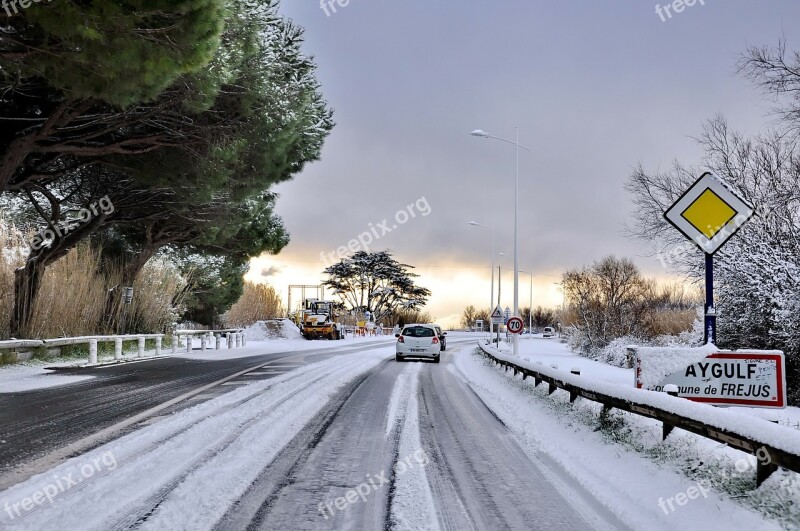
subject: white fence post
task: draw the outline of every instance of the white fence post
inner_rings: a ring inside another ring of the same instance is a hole
[[[201,351],[205,351],[207,348],[207,342],[208,338],[207,334],[202,334],[200,339],[201,341]]]
[[[233,347],[233,334],[230,332],[229,331],[226,335],[228,349],[232,349]]]
[[[155,338],[155,353],[156,357],[161,355],[162,343],[162,338],[159,336]]]
[[[144,356],[145,344],[145,338],[140,336],[139,338],[138,336],[138,357],[141,357],[140,358]]]
[[[242,343],[242,347],[245,347],[246,345],[247,339],[246,341],[246,336],[244,332],[241,333]]]
[[[190,353],[192,349],[192,342],[193,338],[191,334],[185,334],[186,342],[186,353]]]
[[[235,341],[235,347],[238,348],[241,346],[241,337],[239,333],[235,333],[234,335]]]
[[[97,346],[98,344],[97,339],[89,339],[89,365],[97,364]]]
[[[122,351],[123,343],[122,338],[115,338],[115,359],[118,360],[122,359]]]
[[[215,334],[215,348],[216,350],[220,350],[221,346],[221,334],[217,333],[219,334]]]

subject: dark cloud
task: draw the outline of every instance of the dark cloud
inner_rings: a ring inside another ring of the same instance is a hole
[[[632,204],[622,186],[640,161],[648,169],[666,168],[674,159],[699,164],[701,153],[691,137],[699,134],[704,121],[721,112],[736,129],[755,134],[771,124],[770,102],[735,72],[736,61],[747,45],[774,45],[788,23],[800,19],[800,2],[711,2],[688,9],[663,22],[651,3],[567,1],[449,2],[412,1],[355,1],[328,17],[317,2],[284,2],[281,10],[307,29],[305,50],[319,63],[318,76],[338,122],[320,157],[292,181],[279,186],[278,210],[293,238],[287,252],[296,260],[320,261],[320,253],[331,253],[424,195],[430,206],[430,215],[412,219],[370,245],[373,250],[392,249],[398,259],[408,264],[433,265],[442,262],[480,268],[488,262],[491,244],[489,231],[466,225],[471,219],[497,228],[497,250],[512,253],[514,150],[509,144],[468,136],[477,127],[510,138],[518,124],[521,141],[533,150],[520,155],[519,210],[521,268],[549,273],[584,265],[610,253],[633,257],[650,274],[665,274],[646,243],[625,238],[624,229]],[[786,35],[789,49],[800,49],[796,35]]]
[[[272,277],[280,273],[283,268],[279,266],[272,266],[262,269],[261,276],[267,278]]]

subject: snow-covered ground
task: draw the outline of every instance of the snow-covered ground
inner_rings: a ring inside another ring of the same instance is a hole
[[[55,374],[51,371],[46,370],[43,364],[27,364],[23,365],[12,365],[0,366],[0,394],[5,393],[13,393],[46,388],[61,386],[84,381],[94,377],[86,375],[73,375]]]
[[[599,422],[600,404],[580,400],[571,405],[564,391],[548,396],[546,386],[534,387],[531,381],[498,369],[479,354],[457,358],[457,366],[481,397],[516,434],[567,472],[578,482],[596,493],[600,500],[636,529],[659,529],[653,522],[660,522],[664,528],[702,529],[769,529],[778,524],[788,529],[800,529],[800,476],[794,473],[780,470],[756,490],[755,484],[755,457],[701,437],[677,429],[662,443],[660,422],[623,412],[613,412],[604,426]],[[520,358],[569,371],[573,367],[581,368],[581,378],[593,378],[633,387],[633,372],[576,356],[557,340],[533,339],[520,343]],[[762,409],[728,408],[727,410],[763,417],[779,417],[784,425],[793,426],[800,418],[797,407],[767,413]],[[775,525],[760,519],[775,518]]]
[[[224,347],[220,350],[194,350],[187,352],[181,347],[174,355],[169,348],[162,349],[161,356],[213,361],[245,358],[281,352],[314,352],[336,347],[352,346],[354,348],[371,344],[392,344],[395,339],[389,336],[357,337],[349,336],[345,339],[336,341],[308,341],[301,338],[296,328],[287,327],[286,338],[274,337],[264,339],[269,335],[259,331],[257,324],[250,330],[250,337],[255,338],[248,341],[247,346],[233,349]],[[94,378],[88,375],[71,375],[48,370],[44,367],[60,367],[65,368],[85,365],[87,360],[73,358],[67,359],[36,359],[12,365],[0,365],[0,393],[14,393],[67,385]],[[136,352],[126,351],[121,362],[126,363],[144,361],[155,357],[155,349],[148,349],[140,359]],[[101,353],[98,357],[98,364],[109,364],[116,363],[113,353]]]
[[[607,521],[637,530],[800,529],[800,482],[797,474],[779,471],[756,490],[754,457],[677,429],[662,443],[661,423],[615,410],[601,423],[598,404],[580,399],[571,405],[564,391],[548,395],[545,387],[498,369],[474,349],[478,335],[453,332],[442,364],[394,363],[391,337],[349,339],[345,341],[256,340],[243,349],[191,353],[202,359],[292,351],[313,353],[333,346],[340,354],[269,379],[241,382],[241,387],[168,416],[0,492],[0,529],[78,528],[204,529],[241,513],[241,501],[251,495],[256,510],[263,503],[252,487],[260,481],[283,481],[265,472],[282,460],[297,438],[310,437],[308,449],[288,471],[297,475],[271,508],[269,523],[305,522],[297,528],[341,529],[368,520],[384,507],[393,529],[447,528],[446,522],[473,522],[477,513],[501,520],[519,506],[515,500],[539,489],[540,498],[551,488],[556,511],[578,511],[603,530]],[[521,343],[522,358],[561,369],[581,368],[581,379],[633,388],[633,372],[578,357],[556,339],[531,338]],[[349,509],[338,509],[338,494],[348,494],[370,478],[355,473],[362,460],[373,474],[386,469],[379,457],[390,451],[396,468],[404,458],[403,474],[396,470],[390,493],[376,486],[365,501],[347,501]],[[521,449],[510,466],[507,449],[496,452],[510,436]],[[516,468],[535,483],[520,490],[524,482],[508,480]],[[336,501],[335,511],[321,516],[316,504]],[[342,416],[328,429],[319,415],[338,415]],[[788,423],[798,418],[796,408],[780,413]],[[345,434],[354,435],[344,447],[337,444]],[[470,418],[482,420],[465,429]],[[448,469],[452,463],[462,463],[456,471]]]
[[[549,368],[554,365],[562,370],[569,371],[573,368],[580,369],[582,378],[593,379],[633,387],[635,380],[633,369],[620,368],[580,356],[572,352],[566,344],[562,343],[556,338],[543,338],[539,335],[529,339],[520,341],[519,351],[521,359],[532,362],[540,362]],[[735,411],[777,422],[782,425],[800,429],[800,407],[788,407],[784,409],[772,409],[737,407],[724,408],[729,411]],[[511,345],[501,341],[500,350],[508,354],[511,350]]]

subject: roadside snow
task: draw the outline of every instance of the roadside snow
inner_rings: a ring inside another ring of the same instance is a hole
[[[573,367],[580,369],[582,379],[590,379],[619,384],[631,388],[635,387],[635,378],[633,369],[621,368],[580,356],[572,352],[567,345],[555,339],[538,340],[534,338],[530,341],[520,341],[520,358],[525,361],[533,363],[532,367],[537,370],[544,368],[552,369],[552,365],[556,365],[560,371],[568,372]],[[791,406],[784,409],[772,409],[737,407],[726,408],[720,411],[729,411],[777,422],[781,425],[800,430],[800,408]],[[510,346],[501,343],[503,353],[510,356]]]
[[[796,455],[800,454],[800,432],[777,425],[751,415],[745,415],[723,408],[719,408],[671,396],[661,392],[656,392],[594,379],[582,374],[578,376],[569,373],[569,368],[554,368],[525,361],[495,350],[496,357],[560,380],[564,382],[580,386],[588,390],[672,412],[717,428],[723,429],[754,440],[763,442],[774,448],[783,450]]]
[[[299,328],[290,319],[277,319],[266,321],[259,321],[244,329],[244,333],[248,341],[281,340],[299,340],[303,339]]]
[[[710,529],[780,529],[776,524],[736,504],[701,481],[694,482],[612,441],[597,428],[599,407],[594,403],[579,401],[570,406],[566,392],[548,397],[546,388],[534,388],[532,383],[498,370],[479,354],[465,353],[456,357],[456,366],[463,378],[521,441],[532,457],[540,459],[559,476],[566,476],[580,490],[585,490],[632,529],[677,529],[706,531]],[[649,429],[633,437],[645,438],[648,446],[659,447],[660,424],[650,421]],[[696,495],[687,501],[683,496]]]
[[[48,388],[72,384],[94,378],[93,376],[85,375],[81,376],[56,374],[43,368],[45,366],[29,365],[8,365],[0,367],[0,394],[5,393],[15,393]]]

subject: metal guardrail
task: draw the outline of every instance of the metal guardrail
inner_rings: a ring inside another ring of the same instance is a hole
[[[72,345],[88,345],[89,350],[88,365],[97,364],[98,343],[115,342],[115,360],[123,360],[123,341],[137,341],[137,359],[144,356],[146,341],[150,339],[155,339],[155,356],[160,356],[162,352],[162,342],[165,334],[132,334],[127,335],[88,336],[34,340],[18,340],[0,341],[0,351],[41,348],[55,348]],[[206,351],[210,344],[215,344],[216,350],[220,350],[223,335],[226,340],[228,349],[246,346],[246,338],[241,329],[211,330],[179,330],[174,333],[176,341],[172,341],[172,354],[177,353],[180,336],[186,336],[186,352],[192,351],[193,343],[193,336],[200,335],[201,345],[201,350]]]
[[[553,374],[543,366],[535,369],[521,364],[522,360],[506,356],[479,340],[479,349],[495,363],[522,375],[523,379],[533,377],[535,387],[546,381],[550,395],[559,388],[570,393],[570,403],[581,397],[602,404],[601,418],[614,408],[657,420],[662,422],[662,440],[666,438],[676,427],[757,456],[756,481],[758,486],[780,467],[800,474],[800,432],[779,426],[757,417],[748,420],[749,428],[745,434],[734,422],[717,422],[713,424],[703,418],[708,411],[719,412],[719,408],[656,392],[626,387],[605,382],[594,386],[589,382],[580,382],[580,373]],[[762,434],[776,434],[775,439],[768,443]],[[616,396],[609,390],[615,387],[620,388],[620,396]],[[666,409],[665,404],[673,405],[680,413]],[[787,439],[794,439],[795,447],[788,443]]]
[[[136,334],[134,335],[88,336],[49,339],[39,340],[20,340],[0,341],[0,351],[36,348],[56,348],[64,346],[88,344],[89,350],[88,362],[90,365],[97,364],[97,348],[99,343],[110,342],[115,342],[115,359],[122,359],[122,351],[123,341],[138,341],[137,357],[143,357],[146,339],[155,339],[156,356],[161,355],[161,345],[164,334]]]
[[[241,328],[237,329],[211,330],[176,330],[174,333],[178,340],[172,342],[172,350],[173,354],[177,353],[178,344],[180,341],[180,336],[186,336],[186,352],[191,352],[193,345],[193,336],[199,336],[200,342],[200,350],[204,351],[210,348],[213,343],[216,351],[222,349],[222,338],[225,337],[228,349],[237,348],[246,346],[246,337]]]

